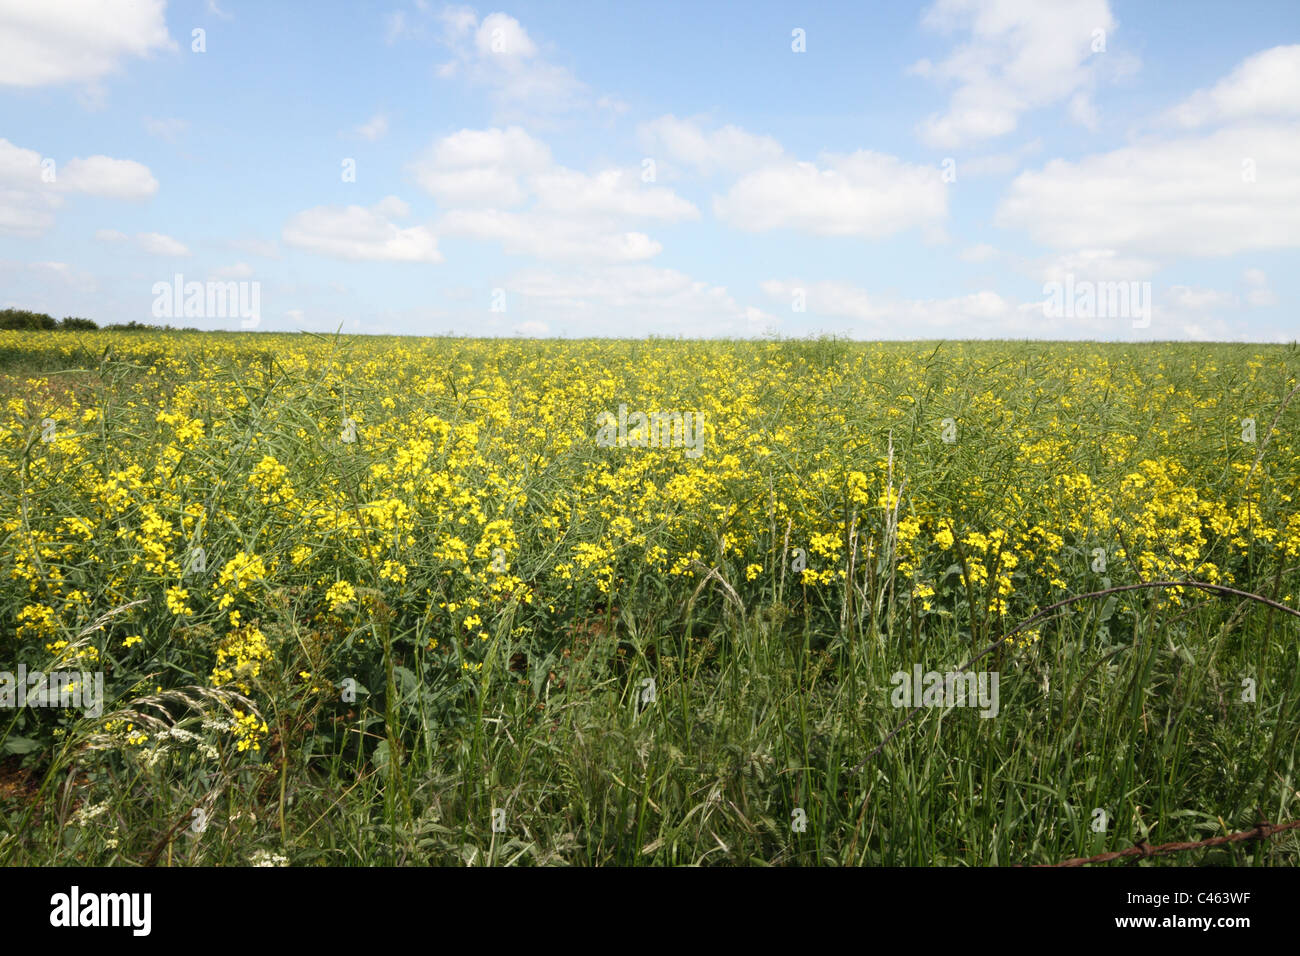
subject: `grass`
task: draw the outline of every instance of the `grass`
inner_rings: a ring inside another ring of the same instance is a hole
[[[1294,347],[989,343],[863,345],[844,342],[514,342],[0,332],[5,557],[0,572],[0,665],[105,671],[105,710],[0,709],[0,862],[7,864],[242,865],[254,860],[306,865],[999,865],[1048,862],[1151,842],[1194,840],[1300,816],[1296,763],[1300,734],[1296,617],[1251,600],[1206,592],[1135,589],[1065,606],[976,665],[1000,675],[997,717],[969,708],[924,708],[874,756],[904,712],[890,702],[896,672],[953,670],[1037,611],[1070,595],[1164,578],[1211,580],[1296,607],[1300,535]],[[595,416],[624,402],[634,409],[703,409],[711,426],[705,455],[696,462],[674,449],[597,448]],[[1226,846],[1143,864],[1297,865],[1300,843],[1294,830],[1270,841]],[[206,569],[187,572],[195,546],[204,548]]]

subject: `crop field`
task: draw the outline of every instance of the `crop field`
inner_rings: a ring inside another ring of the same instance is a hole
[[[1197,840],[1299,815],[1300,688],[1300,422],[1300,351],[1286,346],[1036,344],[412,339],[253,334],[0,332],[1,565],[0,862],[23,864],[983,864],[1040,863],[1172,840]],[[1294,831],[1267,841],[1198,851],[1197,862],[1297,865],[1300,843]],[[1078,595],[1167,580],[1221,588],[1135,587],[1047,608]]]

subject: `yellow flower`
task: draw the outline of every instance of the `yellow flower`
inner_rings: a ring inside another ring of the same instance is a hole
[[[262,736],[268,732],[268,725],[252,713],[245,714],[242,710],[234,709],[231,712],[234,718],[231,729],[236,739],[238,752],[243,752],[249,750],[260,751],[260,743]]]
[[[166,603],[169,610],[175,616],[192,616],[193,612],[187,605],[189,590],[178,586],[171,586],[166,593]]]
[[[343,606],[355,600],[356,595],[353,587],[348,581],[338,581],[329,588],[326,594],[326,599],[332,612],[336,612]]]

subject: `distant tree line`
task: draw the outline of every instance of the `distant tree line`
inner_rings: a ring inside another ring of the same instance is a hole
[[[101,327],[91,319],[68,316],[58,321],[48,314],[28,310],[9,308],[0,311],[0,330],[97,330]],[[140,331],[175,331],[198,332],[196,328],[175,329],[169,325],[159,326],[140,323],[133,320],[125,324],[113,324],[103,327],[107,330]]]

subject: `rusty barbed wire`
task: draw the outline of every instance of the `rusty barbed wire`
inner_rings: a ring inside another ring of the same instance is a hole
[[[1057,863],[1034,864],[1034,868],[1050,868],[1079,867],[1095,863],[1104,863],[1129,857],[1146,858],[1235,843],[1266,839],[1283,832],[1300,828],[1300,821],[1293,821],[1283,824],[1271,824],[1263,821],[1249,830],[1193,842],[1172,842],[1155,846],[1140,842],[1125,850],[1109,852],[1090,857],[1071,858]]]

